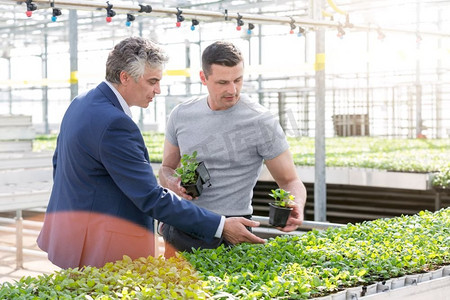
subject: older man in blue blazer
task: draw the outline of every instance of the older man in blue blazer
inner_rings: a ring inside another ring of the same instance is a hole
[[[244,242],[265,243],[262,239],[249,232],[245,226],[258,226],[258,223],[244,218],[226,218],[199,207],[189,201],[183,199],[158,184],[149,161],[149,156],[140,131],[131,117],[130,106],[146,108],[160,90],[160,82],[167,57],[159,47],[144,38],[130,37],[117,44],[109,55],[106,65],[106,80],[93,89],[75,98],[70,105],[63,118],[53,159],[54,183],[43,226],[37,241],[40,248],[48,253],[49,260],[61,268],[91,266],[101,267],[106,263],[122,259],[124,254],[133,258],[154,255],[154,218],[171,225],[202,240],[225,239],[233,244]]]

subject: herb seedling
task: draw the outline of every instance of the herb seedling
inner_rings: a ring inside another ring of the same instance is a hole
[[[283,190],[285,189],[277,188],[279,189],[271,190],[272,193],[268,194],[276,201],[274,201],[274,205],[281,207],[291,207],[294,203],[295,196],[291,195],[290,192]]]
[[[198,178],[198,174],[195,172],[199,164],[197,161],[197,151],[194,151],[192,155],[184,154],[181,158],[180,163],[181,163],[180,167],[176,169],[174,175],[172,176],[178,177],[181,179],[181,183],[186,185],[187,184],[195,184]]]
[[[174,176],[180,178],[181,182],[181,186],[185,188],[187,194],[195,198],[201,195],[203,190],[203,184],[207,183],[210,179],[209,173],[203,161],[199,162],[197,160],[197,151],[193,151],[192,155],[185,154],[181,157],[180,162],[180,166],[175,171]],[[209,183],[210,187],[211,183]]]

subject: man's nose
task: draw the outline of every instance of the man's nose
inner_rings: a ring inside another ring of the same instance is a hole
[[[159,81],[155,86],[154,92],[155,94],[159,94],[161,93],[161,89]]]
[[[236,84],[234,83],[230,83],[228,87],[227,92],[234,95],[235,93],[236,95],[237,87],[236,89]]]

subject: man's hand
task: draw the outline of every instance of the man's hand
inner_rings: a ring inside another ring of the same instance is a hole
[[[186,193],[186,189],[184,188],[180,185],[181,181],[182,180],[178,177],[173,176],[174,170],[171,168],[163,166],[161,166],[159,173],[160,179],[163,186],[169,189],[174,192],[179,196],[183,198],[188,200],[192,200],[194,198]]]
[[[259,222],[254,221],[247,219],[243,217],[229,217],[231,218],[226,218],[223,231],[223,238],[232,244],[237,244],[246,242],[256,244],[261,244],[265,243],[265,240],[258,237],[249,231],[245,226],[251,227],[255,227],[259,226]]]
[[[302,223],[304,219],[303,210],[299,208],[299,204],[295,204],[297,205],[292,206],[293,208],[286,223],[286,226],[282,228],[281,227],[277,227],[277,229],[284,232],[288,232],[296,230]]]

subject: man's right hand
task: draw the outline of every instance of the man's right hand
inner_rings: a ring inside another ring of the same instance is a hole
[[[249,231],[246,227],[258,227],[261,223],[254,221],[250,220],[243,217],[229,217],[231,218],[226,218],[223,231],[223,238],[232,244],[237,244],[246,242],[256,244],[264,244],[265,240],[258,237]]]

